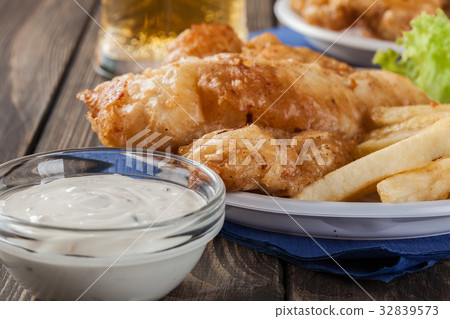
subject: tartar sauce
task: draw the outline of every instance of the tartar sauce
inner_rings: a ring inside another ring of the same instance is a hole
[[[89,176],[63,178],[15,192],[7,198],[0,200],[0,211],[12,217],[38,224],[60,227],[91,229],[103,228],[104,229],[130,227],[142,225],[150,225],[155,222],[165,221],[183,216],[202,207],[206,203],[196,192],[180,186],[160,181],[145,179],[137,179],[120,175],[95,175]]]

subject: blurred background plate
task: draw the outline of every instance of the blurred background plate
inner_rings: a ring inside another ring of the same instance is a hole
[[[254,228],[280,233],[304,236],[308,233],[314,237],[339,239],[368,240],[400,239],[426,237],[450,234],[450,200],[410,203],[402,203],[334,202],[322,202],[304,201],[243,192],[226,193],[226,220]]]
[[[290,6],[290,0],[278,0],[275,4],[274,9],[276,17],[285,25],[303,35],[310,44],[322,52],[329,49],[326,54],[356,66],[369,67],[373,67],[372,60],[373,56],[378,49],[385,50],[389,48],[399,52],[403,51],[402,47],[398,46],[395,42],[370,38],[361,36],[359,31],[355,28],[350,30],[343,35],[344,31],[335,31],[311,25],[305,22]]]

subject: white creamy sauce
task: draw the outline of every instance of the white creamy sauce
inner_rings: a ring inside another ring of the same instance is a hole
[[[130,300],[159,299],[177,286],[191,270],[200,257],[208,241],[216,235],[220,227],[191,242],[189,232],[192,221],[182,222],[166,227],[141,227],[129,229],[103,231],[103,229],[122,228],[144,225],[150,226],[154,223],[168,220],[186,215],[204,206],[206,201],[193,190],[166,182],[146,179],[136,179],[119,175],[94,175],[90,176],[64,178],[20,190],[0,198],[0,213],[36,224],[73,228],[78,230],[64,230],[10,223],[9,227],[17,235],[8,237],[9,245],[0,241],[0,260],[16,279],[41,298],[48,299],[74,300],[85,292],[84,298],[90,300]],[[113,265],[112,269],[102,276]]]
[[[7,198],[0,200],[0,211],[12,217],[38,224],[72,228],[92,229],[99,228],[107,229],[149,225],[153,223],[165,221],[183,216],[202,207],[206,203],[198,194],[191,190],[180,186],[160,181],[144,179],[136,179],[119,175],[92,175],[94,176],[73,177],[60,179],[18,191]]]

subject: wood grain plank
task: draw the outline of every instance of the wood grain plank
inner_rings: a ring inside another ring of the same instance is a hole
[[[76,44],[87,21],[86,15],[78,9],[74,2],[70,1],[49,0],[41,1],[30,0],[18,1],[6,1],[1,2],[0,18],[2,30],[0,37],[1,58],[0,63],[0,105],[1,109],[0,126],[0,144],[2,148],[0,155],[0,162],[25,154],[34,135],[58,87],[59,82],[70,59]],[[92,8],[96,0],[84,0],[79,2],[88,9]]]
[[[76,5],[71,1],[49,0],[41,1],[31,0],[15,1],[1,0],[0,5],[0,26],[2,31],[0,35],[0,136],[0,163],[12,158],[25,154],[58,88],[59,83],[69,62],[84,27],[88,20],[85,14],[76,9]],[[34,299],[31,295],[19,287],[2,266],[0,270],[0,300]],[[81,0],[80,4],[91,10],[96,0]]]
[[[93,58],[97,38],[98,26],[92,21],[88,28],[84,39],[80,46],[73,64],[68,74],[67,78],[55,103],[55,106],[47,122],[36,148],[36,152],[67,148],[78,147],[97,146],[101,145],[95,133],[92,132],[89,122],[85,118],[87,109],[83,103],[76,99],[76,94],[81,91],[88,88],[93,88],[107,79],[95,73],[93,66]],[[94,18],[99,19],[99,12],[97,12]]]
[[[172,300],[281,300],[284,296],[282,273],[282,266],[276,258],[265,255],[227,241],[218,237],[209,244],[199,263],[193,271],[180,286],[165,299]],[[86,109],[84,105],[75,98],[76,93],[84,89],[94,87],[105,79],[95,74],[92,67],[92,57],[96,40],[97,28],[92,24],[88,27],[87,35],[82,44],[58,99],[37,147],[37,151],[42,151],[72,147],[101,145],[85,119]]]
[[[264,29],[272,27],[276,25],[276,20],[275,16],[273,12],[273,6],[276,0],[247,0],[247,16],[248,28],[250,32]]]
[[[388,283],[384,283],[379,281],[363,280],[358,281],[363,288],[377,301],[414,301],[423,300],[427,301],[440,300],[446,301],[450,300],[450,260],[440,262],[430,268],[416,273],[404,275],[395,279]],[[286,287],[287,300],[321,300],[325,301],[340,300],[352,301],[355,300],[370,300],[370,298],[348,277],[316,272],[304,269],[294,265],[289,264],[285,273],[287,286]]]
[[[284,300],[284,292],[282,280],[282,266],[275,257],[262,254],[228,241],[222,238],[216,238],[213,242],[208,245],[200,261],[183,283],[168,295],[164,300]]]

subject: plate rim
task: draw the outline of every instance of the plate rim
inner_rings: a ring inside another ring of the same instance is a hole
[[[324,41],[331,42],[331,43],[335,42],[342,46],[344,46],[355,49],[367,51],[372,51],[392,49],[398,52],[404,52],[403,48],[392,41],[382,40],[365,37],[356,35],[348,34],[342,37],[343,32],[331,30],[316,26],[311,25],[305,22],[302,17],[292,10],[289,4],[290,0],[277,0],[274,6],[274,11],[278,20],[295,31],[309,37]]]
[[[432,218],[439,217],[450,217],[450,199],[444,200],[418,202],[398,203],[345,202],[341,202],[309,201],[278,197],[246,192],[227,192],[225,201],[226,205],[257,211],[262,211],[277,214],[286,214],[285,210],[290,214],[297,216],[343,218],[382,219]],[[278,206],[279,203],[283,209]],[[271,205],[267,205],[268,201]]]

